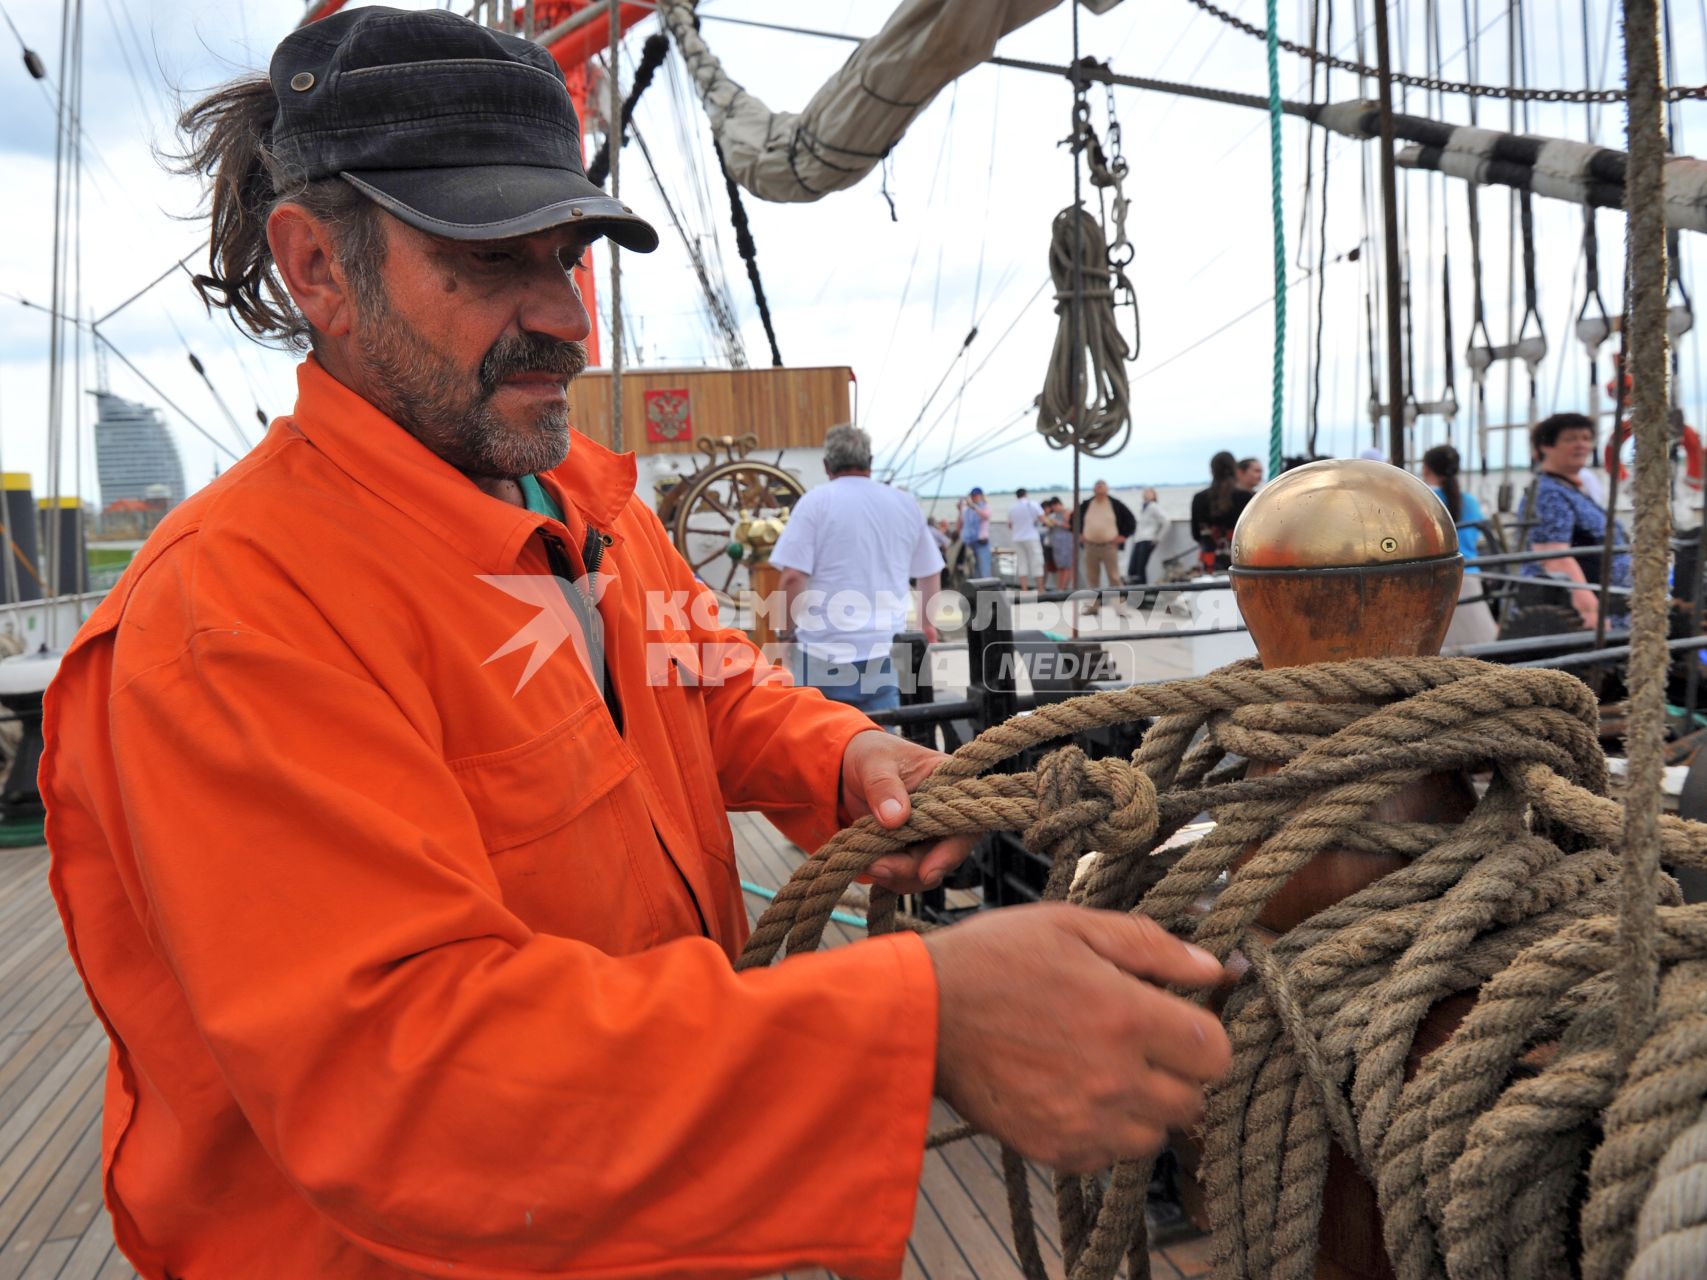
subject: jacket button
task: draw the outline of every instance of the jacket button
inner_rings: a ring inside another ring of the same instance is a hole
[[[296,91],[303,92],[312,88],[315,83],[315,77],[312,72],[304,71],[295,74],[290,81],[291,88]]]

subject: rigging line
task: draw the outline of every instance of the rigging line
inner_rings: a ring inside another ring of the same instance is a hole
[[[191,416],[146,375],[97,327],[91,325],[92,336],[101,343],[160,399],[212,445],[234,461],[240,460],[238,455]]]
[[[1306,452],[1311,457],[1317,456],[1322,388],[1322,359],[1326,343],[1324,339],[1326,274],[1324,270],[1328,241],[1328,219],[1330,199],[1330,149],[1324,132],[1321,162],[1321,183],[1322,191],[1316,240],[1315,320],[1315,338],[1311,353],[1311,390],[1306,428]],[[1332,47],[1334,4],[1329,0],[1324,37],[1328,46]],[[1330,96],[1332,68],[1324,67],[1323,94],[1325,99]],[[1307,137],[1306,147],[1307,153],[1311,150]]]
[[[939,241],[936,271],[933,282],[931,314],[931,331],[933,335],[937,327],[938,308],[942,278],[942,265],[946,242],[945,238]],[[959,82],[958,78],[952,85],[945,129],[951,134],[957,109]],[[952,141],[948,149],[943,175],[950,189],[952,189],[952,162],[953,158]]]
[[[985,438],[967,445],[965,451],[946,460],[929,470],[922,470],[907,483],[915,492],[925,485],[939,482],[949,470],[997,451],[1028,440],[1031,435],[1029,419],[1035,411],[1035,402],[1027,404],[1014,415],[991,430]],[[1011,433],[1003,440],[1003,432]],[[1015,433],[1014,427],[1022,428]]]
[[[1152,123],[1151,131],[1138,151],[1148,150],[1160,135],[1164,124],[1178,99],[1171,99]],[[1225,33],[1224,28],[1217,33],[1184,80],[1188,84],[1196,82],[1198,73],[1219,44]],[[1238,8],[1242,9],[1245,0],[1238,0]]]
[[[996,82],[992,112],[992,123],[989,160],[987,169],[986,192],[979,246],[979,251],[971,311],[975,324],[979,309],[982,278],[988,241],[988,228],[989,210],[997,152],[1000,108],[1001,101],[1000,90],[1002,72],[999,67],[996,72]]]
[[[1032,300],[1025,305],[976,366],[968,368],[967,364],[962,364],[962,381],[959,388],[915,441],[906,459],[898,462],[892,470],[898,472],[904,468],[909,476],[917,469],[919,455],[926,441],[951,410],[956,414],[949,438],[950,450],[957,435],[960,416],[966,390],[992,358],[1037,297],[1035,293]],[[1010,267],[997,284],[994,296],[982,314],[974,317],[972,330],[966,339],[968,346],[981,330],[983,321],[999,300],[1016,268]]]
[[[219,336],[224,346],[232,355],[249,392],[255,408],[256,417],[263,429],[269,426],[269,420],[259,404],[261,396],[251,375],[245,353],[247,348],[255,344],[237,341],[233,326],[213,323],[210,314],[208,319],[212,328]],[[194,276],[185,263],[180,262],[178,266],[193,283]]]
[[[1514,101],[1559,101],[1580,91],[1557,89],[1533,89],[1523,85],[1492,86],[1469,82],[1443,81],[1432,85],[1423,78],[1395,72],[1391,78],[1394,84],[1423,89],[1438,89],[1455,95],[1498,98]],[[1187,0],[1193,5],[1223,23],[1225,27],[1264,41],[1268,40],[1269,32],[1244,21],[1208,0]],[[1291,41],[1280,39],[1277,44],[1288,52],[1303,58],[1326,61],[1344,70],[1368,77],[1376,75],[1374,68],[1319,52]],[[1662,92],[1666,101],[1707,97],[1707,86],[1682,86],[1666,85]],[[1595,91],[1601,101],[1622,102],[1625,96],[1622,90]]]
[[[1029,425],[1025,420],[1035,408],[1029,404],[1017,420],[1010,420],[977,447],[947,462],[930,472],[922,473],[916,482],[911,486],[915,491],[929,485],[939,485],[948,472],[1003,450],[1028,441],[1030,437]],[[1004,431],[1009,432],[1004,438],[999,434]]]
[[[1047,275],[1032,296],[1023,304],[1013,319],[987,350],[978,364],[970,372],[966,382],[973,381],[991,361],[1009,336],[1013,333],[1020,321],[1024,319],[1043,292],[1053,282]],[[897,462],[890,470],[891,477],[904,466],[911,467],[926,437],[942,420],[964,392],[965,383],[953,399],[939,411],[904,462]],[[997,297],[992,299],[984,314],[986,319],[1012,274],[1011,267],[1009,272],[1000,283],[997,290]],[[982,324],[982,319],[967,338],[968,345],[976,335]],[[901,446],[897,445],[897,456]],[[948,372],[952,373],[952,364]]]
[[[1183,349],[1143,371],[1133,375],[1131,381],[1135,383],[1148,377],[1203,346],[1275,301],[1275,295],[1270,295]],[[1288,292],[1299,284],[1311,278],[1315,273],[1306,270],[1288,282],[1286,288]],[[1340,255],[1334,262],[1342,260],[1345,255]]]
[[[701,249],[695,240],[689,236],[671,200],[665,190],[651,153],[637,122],[629,120],[628,130],[639,149],[655,188],[670,220],[682,242],[702,290],[706,306],[720,332],[721,341],[732,363],[738,367],[746,367],[744,347],[737,326],[724,301],[714,290]]]
[[[246,452],[254,446],[244,433],[223,397],[213,383],[204,365],[189,343],[187,338],[173,316],[162,306],[161,311],[183,346],[192,368],[210,392],[218,408]]]
[[[1282,122],[1277,36],[1277,0],[1268,0],[1269,35],[1267,57],[1270,127],[1272,224],[1275,296],[1269,474],[1278,474],[1282,468],[1283,452],[1286,322],[1287,272],[1283,178]]]
[[[929,226],[929,222],[921,221],[913,253],[898,304],[895,319],[891,326],[876,380],[876,387],[868,402],[862,402],[860,416],[862,421],[870,420],[870,414],[887,384],[885,377],[890,357],[901,328],[901,321],[912,286],[918,261]],[[946,126],[939,140],[939,149],[926,205],[933,203],[948,144],[948,131]]]
[[[91,329],[95,329],[117,315],[167,279],[175,272],[181,269],[187,271],[187,264],[200,250],[196,248],[179,259],[144,286],[115,307],[90,324]]]
[[[140,114],[152,130],[153,124],[153,111],[142,89],[140,76],[133,65],[128,45],[113,6],[113,0],[102,0],[114,32],[124,68],[138,100]]]

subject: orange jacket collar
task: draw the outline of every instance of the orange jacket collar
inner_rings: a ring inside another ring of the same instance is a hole
[[[549,519],[490,497],[369,402],[330,375],[311,355],[299,368],[294,427],[347,474],[477,564],[492,571],[512,566],[526,540]],[[637,480],[634,455],[614,453],[578,432],[572,432],[569,458],[548,474],[562,497],[582,517],[572,527],[587,522],[607,531],[633,494]]]

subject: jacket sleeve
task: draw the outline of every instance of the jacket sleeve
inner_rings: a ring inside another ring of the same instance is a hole
[[[678,555],[656,516],[644,511],[674,589],[692,600],[686,614],[693,622],[693,640],[701,653],[714,653],[718,678],[706,686],[705,699],[708,726],[725,804],[729,809],[762,811],[787,837],[806,850],[816,849],[850,820],[840,796],[841,763],[848,741],[858,733],[878,728],[864,713],[825,698],[818,690],[796,687],[783,669],[771,663],[743,631],[703,622],[717,617],[715,598]]]
[[[122,824],[145,892],[148,929],[247,1120],[275,1163],[325,1219],[364,1249],[410,1271],[512,1280],[523,1276],[736,1277],[816,1264],[862,1276],[898,1276],[913,1213],[932,1084],[936,994],[928,956],[912,936],[881,939],[738,976],[712,942],[692,937],[619,959],[568,938],[532,933],[505,905],[464,795],[440,755],[376,684],[243,628],[200,631],[176,657],[131,674],[106,705]]]
[[[1122,538],[1131,538],[1136,529],[1136,519],[1130,508],[1118,499],[1113,499],[1116,518],[1118,535]]]

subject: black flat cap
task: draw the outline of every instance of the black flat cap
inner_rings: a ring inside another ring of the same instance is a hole
[[[580,130],[561,71],[547,51],[532,42],[442,11],[409,12],[375,6],[343,11],[289,34],[275,50],[269,76],[279,103],[270,147],[281,162],[302,169],[310,180],[338,175],[409,225],[436,236],[464,240],[503,239],[574,222],[642,253],[656,249],[659,236],[650,224],[588,180],[582,160]]]

